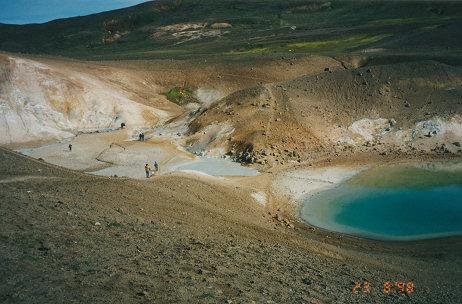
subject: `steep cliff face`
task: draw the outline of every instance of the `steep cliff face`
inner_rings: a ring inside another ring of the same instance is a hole
[[[134,127],[138,125],[147,126],[152,125],[163,119],[170,117],[166,111],[143,105],[132,100],[128,92],[119,84],[112,82],[110,74],[106,80],[94,76],[91,69],[84,72],[71,69],[57,69],[52,66],[37,61],[10,56],[1,56],[0,95],[0,144],[9,144],[41,140],[60,139],[73,136],[76,132],[97,129],[111,129],[118,128],[122,122]]]

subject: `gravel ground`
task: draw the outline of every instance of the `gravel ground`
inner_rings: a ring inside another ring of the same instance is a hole
[[[0,153],[0,279],[0,300],[5,303],[253,303],[372,303],[461,303],[462,238],[453,238],[407,243],[385,243],[357,239],[319,230],[294,220],[296,229],[289,229],[275,223],[264,206],[249,199],[252,188],[238,179],[226,183],[206,177],[175,173],[144,180],[92,176],[53,166],[1,148]],[[386,281],[414,283],[413,293],[398,293],[399,288],[393,286],[388,294],[382,290]],[[354,293],[355,282],[361,283],[358,294]],[[370,283],[370,291],[366,292],[364,281]]]

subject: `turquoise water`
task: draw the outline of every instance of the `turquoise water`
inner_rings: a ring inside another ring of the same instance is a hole
[[[431,238],[455,235],[462,235],[462,184],[458,175],[451,171],[445,172],[421,169],[415,167],[410,170],[408,165],[401,168],[394,168],[392,173],[389,169],[384,170],[385,174],[394,174],[400,177],[402,181],[399,185],[395,184],[380,184],[379,180],[387,180],[380,177],[380,172],[375,169],[374,174],[377,181],[367,172],[361,175],[369,177],[364,186],[357,182],[362,180],[361,176],[337,187],[323,192],[304,202],[301,212],[301,217],[313,225],[327,229],[361,237],[384,240],[411,240]],[[416,183],[415,176],[425,176],[425,185]]]

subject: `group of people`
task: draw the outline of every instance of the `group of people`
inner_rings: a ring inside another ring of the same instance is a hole
[[[145,166],[146,178],[148,178],[152,175],[153,175],[160,170],[159,167],[158,163],[155,160],[154,166],[154,170],[151,170],[150,166],[148,165],[150,164],[146,164]]]
[[[144,133],[140,133],[139,136],[139,141],[144,141],[145,140],[145,136]]]

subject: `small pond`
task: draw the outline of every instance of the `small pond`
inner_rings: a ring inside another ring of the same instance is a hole
[[[181,171],[188,170],[197,171],[211,175],[243,176],[256,176],[260,174],[259,171],[253,168],[242,166],[241,164],[232,161],[228,159],[220,158],[214,158],[200,157],[192,161],[176,166],[171,169],[171,171]]]
[[[318,194],[304,201],[301,211],[301,217],[311,224],[325,229],[361,237],[382,240],[415,240],[457,235],[462,235],[462,169],[460,164],[454,163],[422,163],[418,164],[402,164],[373,168],[361,172],[346,182],[336,187]]]

